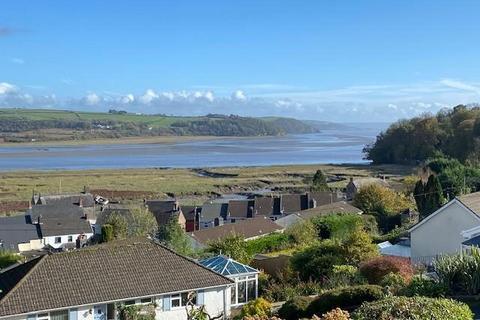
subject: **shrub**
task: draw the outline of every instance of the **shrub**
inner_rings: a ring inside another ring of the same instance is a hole
[[[304,281],[312,280],[316,281],[323,282],[332,274],[333,265],[338,265],[345,264],[345,260],[342,247],[338,243],[331,240],[324,240],[318,244],[307,248],[293,255],[290,261],[293,270],[298,272],[300,279]]]
[[[308,281],[304,282],[297,278],[284,281],[282,279],[276,280],[272,280],[267,286],[262,289],[262,296],[270,301],[286,301],[295,297],[300,296],[307,296],[319,294],[322,290],[322,286],[318,283],[313,281]]]
[[[216,255],[222,254],[228,256],[237,261],[243,263],[250,263],[251,257],[247,249],[247,243],[242,236],[235,235],[231,235],[231,236],[221,239],[210,242],[204,252],[211,254]]]
[[[442,297],[444,297],[447,291],[447,289],[445,285],[433,279],[421,276],[414,276],[409,284],[405,287],[398,293],[401,295],[410,296]]]
[[[334,265],[333,267],[332,274],[329,278],[327,284],[329,288],[333,288],[349,286],[362,283],[362,280],[357,267],[349,265]]]
[[[323,315],[320,319],[321,320],[349,320],[351,319],[349,313],[339,308],[336,308],[332,310]]]
[[[322,239],[331,239],[342,240],[344,239],[359,226],[363,226],[363,221],[362,216],[355,214],[350,214],[341,213],[337,214],[334,214],[317,217],[311,220],[317,231],[318,236]]]
[[[0,269],[7,267],[21,260],[22,256],[12,251],[4,249],[0,249]]]
[[[384,319],[407,320],[416,319],[456,320],[473,320],[473,313],[466,304],[450,299],[419,297],[390,297],[383,300],[365,303],[353,313],[353,319],[358,320]]]
[[[274,233],[246,242],[246,249],[249,255],[252,256],[259,253],[268,253],[286,249],[292,247],[293,245],[289,235],[282,233]]]
[[[380,284],[383,288],[384,287],[390,294],[395,295],[399,292],[406,286],[406,282],[405,280],[400,274],[392,272],[383,277],[383,278]]]
[[[271,310],[272,306],[271,303],[263,298],[258,298],[254,300],[249,302],[243,306],[241,312],[241,316],[245,317],[246,316],[270,316],[271,314]]]
[[[329,290],[320,295],[311,302],[307,309],[307,315],[309,316],[322,314],[337,307],[348,310],[354,309],[355,307],[359,306],[364,302],[368,302],[381,299],[385,297],[382,287],[374,285],[361,285],[357,286],[354,286]]]
[[[404,279],[407,284],[410,281],[413,275],[414,271],[412,266],[409,260],[404,258],[388,256],[382,256],[370,260],[361,264],[360,269],[361,275],[367,279],[369,283],[374,284],[380,284],[385,276],[391,273],[396,273],[401,275]]]
[[[308,221],[301,221],[296,223],[285,230],[285,236],[287,236],[291,245],[296,245],[300,246],[309,245],[313,244],[318,239],[317,235],[317,231],[315,225],[311,221],[307,220]]]
[[[343,254],[347,262],[351,264],[357,265],[361,262],[370,259],[379,255],[379,253],[377,245],[373,243],[371,238],[366,231],[364,231],[362,227],[357,227],[346,239],[342,244]]]
[[[278,314],[282,319],[289,320],[295,320],[307,316],[307,309],[309,305],[313,300],[315,298],[304,296],[298,296],[289,300],[283,304],[281,308],[279,309]]]
[[[108,224],[104,224],[101,229],[102,241],[103,242],[108,242],[113,240],[114,238],[114,229],[112,225]]]

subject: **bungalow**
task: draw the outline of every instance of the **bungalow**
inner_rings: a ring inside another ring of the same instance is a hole
[[[230,288],[234,282],[230,279],[208,269],[190,259],[186,258],[155,242],[145,239],[137,239],[112,242],[69,252],[48,254],[13,267],[0,273],[0,319],[13,320],[121,320],[124,309],[134,305],[142,312],[153,314],[156,320],[187,319],[187,303],[195,308],[203,306],[210,316],[221,316],[226,320],[230,314]]]
[[[238,221],[247,219],[248,218],[255,218],[254,205],[254,200],[230,200],[227,211],[227,215],[224,220],[227,222],[234,223]]]
[[[254,197],[254,214],[257,216],[261,215],[270,217],[275,218],[281,216],[281,198],[278,196],[265,196],[261,197]]]
[[[174,200],[146,200],[145,203],[146,206],[149,210],[155,217],[159,226],[167,224],[172,218],[176,219],[184,231],[186,227],[186,220],[180,207],[178,201]]]
[[[429,264],[438,256],[444,254],[453,254],[462,251],[462,244],[469,235],[463,232],[480,226],[480,192],[474,193],[457,197],[446,204],[411,228],[409,231],[411,240],[411,253],[412,261]]]
[[[235,235],[241,236],[246,240],[251,240],[276,232],[283,232],[283,228],[274,223],[273,221],[266,217],[259,217],[251,219],[243,220],[236,223],[231,223],[206,229],[202,229],[188,234],[191,239],[192,247],[199,248],[205,247],[210,242],[223,239],[230,236]]]
[[[202,209],[199,216],[199,229],[204,229],[213,227],[221,225],[224,223],[224,219],[227,217],[228,211],[229,203],[224,200],[218,201],[213,201],[213,200],[203,204]]]
[[[228,257],[227,257],[221,255],[199,261],[201,265],[235,281],[235,285],[231,287],[231,306],[234,307],[240,306],[256,299],[258,295],[258,279],[259,271],[247,265],[238,262]]]

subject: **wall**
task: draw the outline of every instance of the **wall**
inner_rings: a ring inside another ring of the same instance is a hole
[[[74,245],[76,244],[76,240],[80,234],[74,234],[70,235],[63,235],[45,237],[43,238],[43,242],[45,246],[48,245],[52,246],[54,248],[59,248],[64,244],[73,243]],[[55,243],[55,238],[57,237],[60,236],[62,239],[61,243]],[[91,238],[93,235],[93,233],[87,233],[85,234],[87,238]],[[68,236],[72,236],[72,242],[68,242]]]
[[[480,219],[457,202],[454,201],[446,207],[441,208],[440,211],[423,224],[411,232],[411,250],[412,260],[427,263],[431,263],[434,257],[443,254],[450,254],[459,252],[461,248],[461,244],[464,240],[460,232],[480,225]]]

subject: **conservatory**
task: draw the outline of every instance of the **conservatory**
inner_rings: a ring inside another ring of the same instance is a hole
[[[258,294],[258,277],[259,271],[247,265],[238,262],[230,258],[221,255],[199,261],[201,265],[235,281],[235,285],[231,289],[231,306],[237,306],[242,305],[257,298]]]

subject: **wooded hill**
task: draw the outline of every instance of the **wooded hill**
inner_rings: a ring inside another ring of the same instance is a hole
[[[149,115],[128,113],[124,111],[111,110],[107,113],[82,112],[61,110],[22,109],[0,109],[0,136],[7,141],[53,140],[99,138],[116,138],[130,136],[188,135],[197,136],[203,135],[208,136],[258,136],[279,135],[293,133],[310,133],[319,132],[316,127],[296,119],[275,117],[258,118],[211,114],[199,117],[178,117],[162,115]]]
[[[480,107],[459,105],[452,109],[442,110],[435,115],[429,114],[407,120],[401,120],[391,125],[386,131],[379,134],[373,144],[365,147],[366,158],[372,160],[374,164],[416,164],[432,158],[447,157],[457,159],[464,164],[478,164],[480,157]]]

